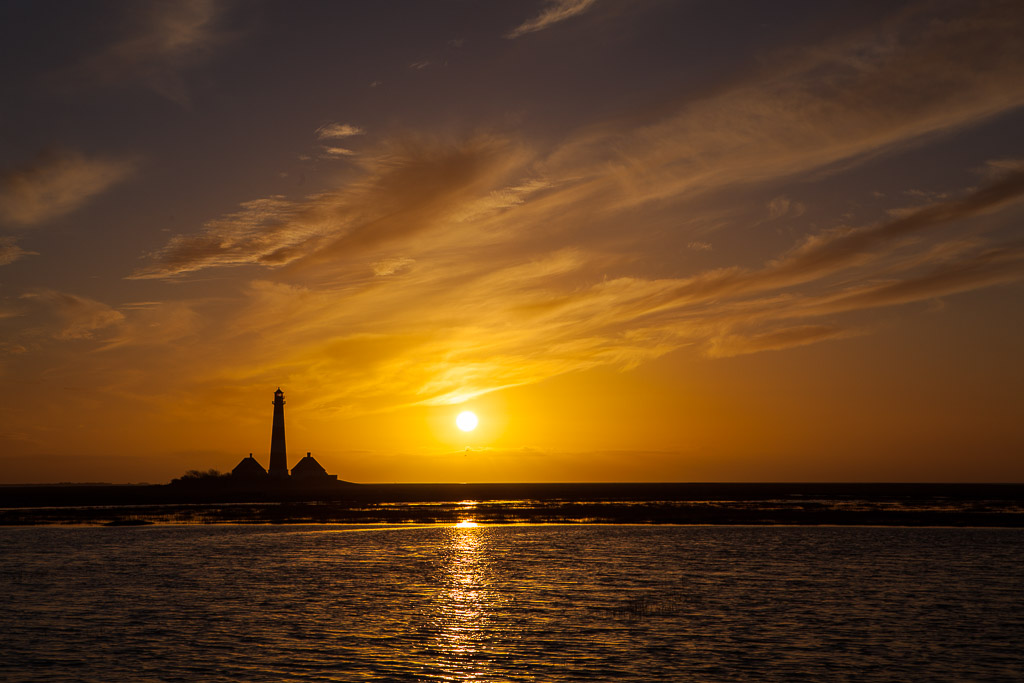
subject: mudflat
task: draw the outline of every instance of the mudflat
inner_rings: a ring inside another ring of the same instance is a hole
[[[288,486],[248,488],[216,486],[205,487],[88,485],[0,486],[0,525],[69,524],[143,525],[149,524],[222,523],[444,524],[467,522],[482,524],[541,523],[952,526],[1024,526],[1024,484],[680,483],[499,483],[475,484],[340,484],[315,488]]]

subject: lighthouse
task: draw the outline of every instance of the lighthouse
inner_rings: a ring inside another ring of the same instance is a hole
[[[255,459],[251,453],[232,470],[232,480],[235,485],[245,488],[264,487],[269,483],[273,489],[288,488],[295,490],[311,490],[330,486],[339,483],[337,475],[328,474],[322,465],[308,452],[289,473],[285,437],[284,410],[284,394],[280,387],[274,393],[274,407],[269,467],[266,471]]]
[[[284,394],[279,387],[274,394],[274,407],[270,455],[269,474],[271,478],[284,480],[288,478],[289,474],[287,462],[284,415]]]

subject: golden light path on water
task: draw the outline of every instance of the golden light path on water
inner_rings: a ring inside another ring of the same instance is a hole
[[[450,539],[450,551],[446,559],[444,588],[440,608],[440,628],[438,632],[438,648],[443,654],[439,663],[447,680],[473,681],[485,680],[486,672],[479,669],[478,649],[483,638],[487,620],[488,596],[486,576],[486,558],[480,533],[474,521],[464,520],[455,525]]]
[[[494,627],[489,616],[493,614],[498,593],[491,590],[489,576],[490,558],[487,551],[483,531],[472,518],[466,517],[452,527],[447,539],[444,572],[444,589],[440,599],[437,650],[443,654],[438,663],[444,672],[445,680],[472,681],[488,680],[488,673],[480,664],[488,658],[479,656],[489,640],[487,630]],[[476,505],[476,501],[464,501],[459,506],[470,512]]]

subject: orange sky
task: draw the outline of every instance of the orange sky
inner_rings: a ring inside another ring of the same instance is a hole
[[[912,3],[618,3],[610,1],[305,3],[192,1],[141,8],[129,2],[84,8],[41,2],[0,9],[3,72],[12,95],[0,107],[0,370],[10,395],[0,423],[0,483],[63,481],[163,482],[191,468],[228,470],[251,451],[266,464],[274,389],[285,390],[290,463],[309,450],[333,473],[352,481],[1024,481],[1024,137],[1024,10],[1014,2]],[[478,413],[480,426],[467,435],[453,421],[466,408]]]

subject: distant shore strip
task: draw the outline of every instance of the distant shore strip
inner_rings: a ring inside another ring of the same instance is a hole
[[[421,524],[634,524],[903,526],[1024,527],[1024,485],[1014,484],[451,484],[341,485],[316,491],[249,491],[245,495],[215,490],[177,492],[165,486],[0,486],[0,525],[79,525],[144,526],[154,524]]]

